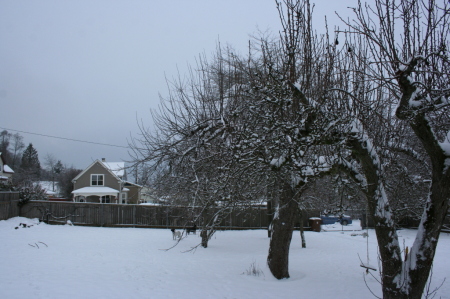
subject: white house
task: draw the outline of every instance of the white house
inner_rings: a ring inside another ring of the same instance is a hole
[[[5,160],[4,157],[0,151],[0,181],[10,181],[12,178],[13,173],[14,175],[14,171],[7,165]]]

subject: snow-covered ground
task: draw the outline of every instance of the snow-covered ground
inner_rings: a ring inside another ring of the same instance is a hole
[[[278,281],[272,277],[266,263],[269,241],[266,230],[223,231],[217,232],[206,249],[200,247],[193,251],[188,251],[201,241],[198,235],[190,235],[173,248],[166,250],[176,244],[169,229],[113,228],[104,228],[46,225],[35,220],[17,217],[0,222],[0,298],[206,298],[372,298],[370,290],[379,296],[382,292],[379,283],[361,267],[359,257],[366,263],[367,257],[367,239],[371,264],[377,265],[377,248],[374,231],[369,229],[369,239],[364,237],[357,220],[344,231],[340,225],[324,227],[330,232],[306,232],[307,249],[302,249],[299,233],[295,231],[290,251],[290,279]],[[432,289],[441,284],[450,273],[450,234],[442,234],[438,246],[433,270]],[[436,298],[450,298],[450,281],[446,281],[438,291]],[[400,230],[399,234],[407,246],[411,245],[415,232],[411,230]],[[253,267],[262,274],[258,276],[247,274]],[[19,226],[20,222],[31,226]]]

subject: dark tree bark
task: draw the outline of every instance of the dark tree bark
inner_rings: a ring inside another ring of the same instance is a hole
[[[366,195],[367,195],[369,211],[374,221],[382,267],[381,274],[381,280],[383,287],[383,298],[421,298],[425,288],[432,266],[437,244],[442,226],[448,209],[448,200],[450,196],[450,191],[448,187],[448,181],[450,181],[450,170],[444,171],[443,163],[433,165],[432,175],[433,179],[428,200],[422,218],[414,244],[405,257],[402,256],[394,221],[388,199],[384,193],[384,186],[379,175],[380,171],[379,165],[374,162],[374,152],[368,149],[367,143],[360,140],[351,140],[349,144],[355,157],[359,160],[367,181]],[[440,154],[437,146],[434,153],[437,158]]]
[[[201,238],[201,246],[205,248],[209,247],[208,246],[208,233],[207,229],[202,229],[200,234]]]
[[[279,202],[273,221],[272,228],[273,228],[272,235],[270,242],[269,252],[267,260],[271,273],[278,279],[282,279],[289,278],[289,250],[295,223],[298,215],[298,205],[294,198],[294,189],[289,184],[285,183],[282,190]]]
[[[394,298],[403,298],[399,292],[394,292],[394,290],[399,290],[393,278],[397,277],[401,274],[402,264],[400,246],[399,248],[398,238],[392,216],[392,212],[387,201],[385,201],[383,184],[379,176],[380,171],[379,166],[374,163],[373,152],[369,151],[367,145],[360,139],[351,139],[348,143],[355,157],[359,161],[367,181],[367,187],[365,191],[367,196],[369,211],[373,219],[379,247],[379,251],[381,259],[382,269],[382,281],[384,298],[390,298],[391,294],[387,294],[385,290],[388,290],[394,293]]]
[[[415,134],[420,140],[431,161],[432,169],[432,182],[427,203],[421,221],[417,238],[410,252],[409,261],[406,268],[409,272],[409,282],[408,287],[403,289],[407,293],[422,294],[430,273],[441,229],[443,224],[449,207],[450,191],[449,185],[450,179],[450,167],[445,163],[449,158],[447,153],[444,152],[435,135],[427,117],[423,111],[414,109],[408,104],[411,100],[419,100],[413,96],[417,89],[408,78],[415,66],[415,62],[413,59],[405,72],[400,74],[398,81],[403,94],[401,101],[396,114],[398,118],[407,121]]]
[[[305,211],[302,209],[301,208],[299,212],[300,214],[300,236],[301,238],[302,248],[306,248],[306,241],[304,233],[304,221]]]
[[[268,200],[267,203],[267,210],[268,228],[268,237],[271,238],[272,232],[272,228],[273,214],[274,216],[272,205],[272,200]]]
[[[448,1],[427,1],[405,0],[398,2],[383,0],[376,0],[371,8],[360,4],[354,10],[356,18],[346,24],[367,43],[369,61],[364,64],[371,67],[371,72],[364,72],[372,77],[368,81],[377,82],[393,100],[397,108],[396,115],[398,119],[408,124],[421,143],[431,163],[431,175],[432,181],[415,240],[405,257],[402,257],[388,200],[383,196],[382,170],[370,155],[375,154],[360,140],[354,142],[353,149],[359,159],[367,180],[367,187],[369,210],[374,218],[382,266],[381,278],[384,298],[421,298],[424,291],[432,266],[441,228],[447,212],[450,195],[450,168],[448,164],[450,153],[439,143],[448,135],[449,107],[449,76],[450,64],[448,60],[450,14]]]

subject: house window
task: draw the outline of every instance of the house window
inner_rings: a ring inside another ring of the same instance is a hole
[[[110,196],[108,195],[104,196],[101,197],[101,202],[104,203],[110,203],[111,201]]]
[[[127,194],[125,193],[123,193],[121,194],[122,204],[125,204],[127,199]]]
[[[102,174],[92,174],[91,177],[91,186],[103,186],[104,184],[104,175]]]

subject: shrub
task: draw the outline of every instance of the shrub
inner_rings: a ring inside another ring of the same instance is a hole
[[[20,208],[31,200],[45,200],[48,198],[47,197],[44,190],[38,185],[29,185],[31,186],[22,187],[19,191],[19,200],[18,204]]]

